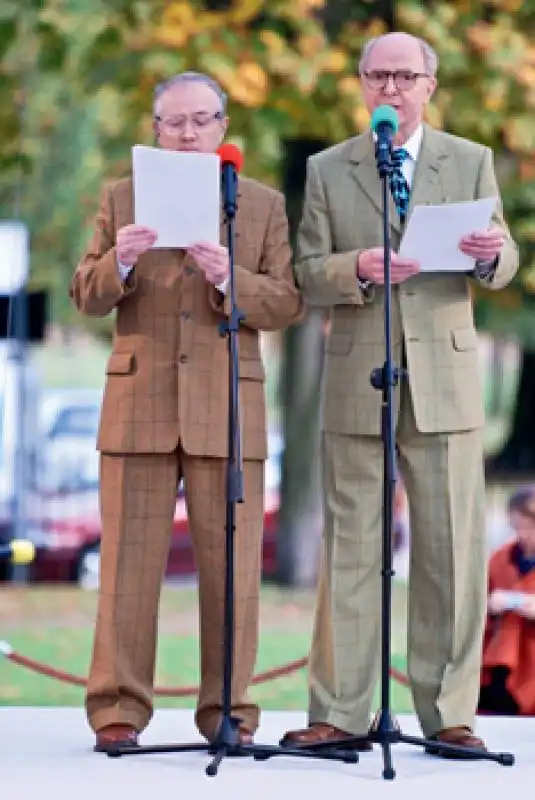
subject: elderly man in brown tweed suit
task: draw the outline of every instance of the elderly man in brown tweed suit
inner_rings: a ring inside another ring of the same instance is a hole
[[[414,206],[496,197],[496,210],[489,230],[475,231],[458,244],[472,260],[472,278],[497,291],[511,280],[518,267],[517,251],[503,217],[490,149],[433,129],[423,123],[423,110],[436,85],[437,57],[426,42],[397,32],[370,41],[363,54],[359,71],[369,111],[385,103],[397,109],[399,129],[394,145],[395,160],[411,196],[408,208],[393,182],[391,195],[393,307],[392,334],[394,363],[407,366],[408,376],[395,391],[395,423],[400,466],[409,500],[411,532],[409,595],[408,666],[415,708],[425,736],[437,739],[433,752],[440,756],[440,741],[476,748],[485,746],[473,731],[479,688],[482,634],[486,615],[486,555],[482,445],[483,414],[469,276],[461,273],[419,273],[419,264],[397,255],[404,225]],[[349,735],[366,737],[378,667],[381,623],[380,614],[382,447],[380,436],[381,395],[370,386],[370,372],[384,362],[384,311],[381,190],[370,131],[310,158],[296,269],[305,300],[332,308],[332,328],[327,347],[323,442],[325,507],[324,555],[311,654],[309,728],[287,734],[282,742],[306,745],[322,741],[338,741]],[[372,749],[365,737],[362,748]]]
[[[103,523],[100,592],[93,654],[86,699],[88,719],[97,736],[96,749],[102,752],[119,743],[135,744],[153,714],[152,700],[159,594],[167,556],[178,483],[183,477],[199,580],[201,656],[201,683],[195,722],[203,735],[211,741],[219,728],[222,668],[228,385],[228,345],[217,329],[224,315],[229,262],[227,248],[199,243],[185,251],[153,249],[156,233],[133,223],[133,186],[130,178],[104,186],[92,240],[72,279],[71,296],[80,312],[94,316],[117,313],[112,353],[109,359],[98,444],[101,455],[101,510]],[[245,502],[236,508],[235,669],[232,692],[232,713],[239,718],[242,744],[250,742],[259,720],[259,708],[246,697],[256,658],[262,533],[264,461],[267,455],[263,366],[259,349],[259,330],[283,329],[299,319],[303,305],[294,283],[284,201],[280,193],[248,179],[239,178],[235,257],[237,304],[246,317],[239,333],[240,385],[242,417]],[[157,89],[153,120],[160,147],[175,150],[214,152],[221,143],[229,120],[225,115],[225,94],[208,76],[184,72]]]

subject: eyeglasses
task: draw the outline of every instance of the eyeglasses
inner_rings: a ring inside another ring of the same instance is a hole
[[[425,73],[416,73],[409,70],[400,70],[395,72],[382,70],[375,70],[363,73],[366,82],[370,88],[375,90],[385,88],[391,77],[396,87],[399,91],[405,91],[414,87],[419,77],[430,77]]]
[[[204,112],[193,113],[191,117],[181,116],[163,118],[157,115],[155,119],[169,134],[174,135],[181,133],[185,128],[189,120],[193,129],[201,130],[205,129],[212,125],[216,120],[219,121],[223,120],[223,112],[219,111],[212,114]]]

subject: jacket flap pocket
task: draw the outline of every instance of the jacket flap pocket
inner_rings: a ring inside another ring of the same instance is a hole
[[[256,381],[264,381],[265,377],[265,371],[263,363],[260,359],[242,359],[239,365],[240,378]]]
[[[106,369],[107,374],[125,375],[133,373],[134,357],[132,353],[112,353],[108,361]]]
[[[331,332],[327,339],[326,348],[327,352],[332,354],[343,355],[349,353],[352,345],[353,337],[352,333],[348,332]]]
[[[477,346],[477,334],[473,328],[460,328],[452,331],[452,337],[454,349],[458,351],[464,351],[475,350]]]

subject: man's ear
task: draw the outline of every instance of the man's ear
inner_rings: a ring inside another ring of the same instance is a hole
[[[433,96],[435,92],[437,85],[437,81],[434,77],[429,80],[428,89],[428,94],[426,102],[429,102]]]

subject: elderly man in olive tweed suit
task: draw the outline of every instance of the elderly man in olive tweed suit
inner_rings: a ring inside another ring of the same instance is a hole
[[[395,426],[400,465],[409,499],[411,530],[408,651],[408,667],[415,708],[425,736],[475,749],[485,745],[473,732],[479,687],[482,632],[486,613],[486,557],[482,439],[483,414],[469,276],[461,273],[419,273],[419,264],[396,255],[406,221],[414,206],[496,197],[496,208],[490,230],[475,231],[458,245],[473,261],[473,278],[496,290],[510,282],[518,267],[517,250],[503,219],[490,149],[435,130],[423,123],[423,110],[436,85],[437,56],[425,42],[402,33],[382,36],[368,44],[361,59],[360,74],[369,111],[385,103],[396,108],[400,126],[394,144],[398,181],[391,186],[393,310],[392,335],[395,364],[407,366],[408,377],[395,392]],[[381,394],[370,386],[370,372],[384,362],[384,313],[381,185],[377,172],[372,134],[366,132],[309,159],[304,212],[298,240],[297,278],[307,302],[332,308],[332,328],[327,347],[323,441],[325,527],[324,552],[311,654],[309,728],[287,733],[282,743],[305,745],[342,740],[349,735],[366,737],[378,667],[380,636],[381,505],[382,491]],[[358,747],[372,749],[366,739]]]

